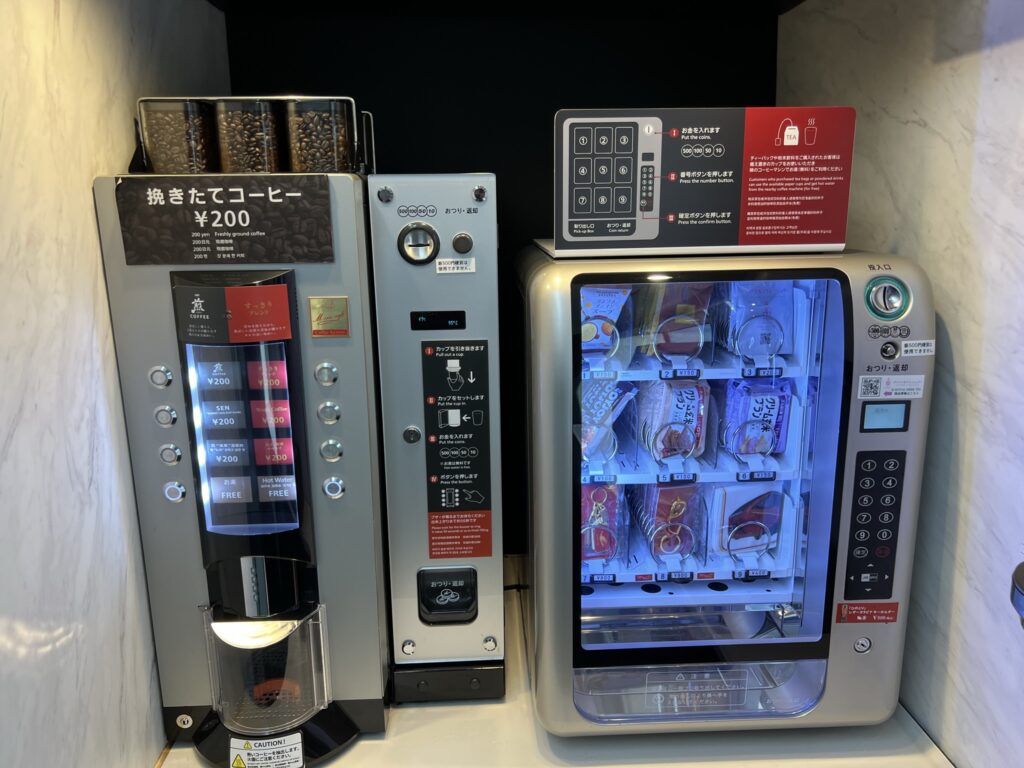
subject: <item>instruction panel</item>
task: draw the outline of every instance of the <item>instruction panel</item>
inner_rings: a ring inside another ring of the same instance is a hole
[[[856,111],[848,107],[759,107],[745,108],[624,110],[562,110],[556,114],[556,251],[569,256],[598,255],[606,249],[701,249],[776,251],[795,246],[811,246],[818,250],[841,250],[845,241]]]
[[[429,523],[429,558],[438,559],[491,556],[492,538],[491,522],[490,429],[488,359],[487,340],[423,341],[421,347],[426,445],[427,492]]]

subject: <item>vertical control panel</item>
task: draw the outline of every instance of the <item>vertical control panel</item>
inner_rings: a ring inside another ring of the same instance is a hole
[[[659,222],[658,208],[662,137],[660,118],[616,118],[604,116],[600,120],[570,119],[565,122],[563,132],[562,200],[565,226],[564,236],[569,239],[618,240],[648,240],[657,237]]]
[[[399,701],[500,696],[504,693],[503,586],[502,574],[499,381],[495,178],[489,174],[425,176],[371,176],[368,184],[376,305],[391,580],[395,696]]]
[[[854,502],[848,550],[846,584],[844,594],[846,600],[891,598],[897,548],[906,451],[863,451],[857,453],[854,480]]]

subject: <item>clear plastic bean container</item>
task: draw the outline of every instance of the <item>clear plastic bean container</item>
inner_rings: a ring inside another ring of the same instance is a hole
[[[158,98],[139,99],[138,106],[144,149],[149,168],[155,173],[202,173],[215,172],[218,168],[213,109],[211,103],[196,99]]]
[[[220,152],[220,171],[227,173],[244,173],[277,172],[281,169],[278,125],[274,101],[267,99],[221,99],[216,102],[218,144]]]
[[[355,170],[355,108],[352,99],[306,97],[284,98],[286,106],[290,171],[313,173],[348,172]]]

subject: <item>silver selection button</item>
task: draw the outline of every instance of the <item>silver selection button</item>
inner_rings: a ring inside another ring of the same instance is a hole
[[[158,365],[150,369],[148,376],[152,385],[158,388],[165,388],[169,386],[173,380],[173,375],[170,369],[162,365]]]
[[[181,502],[184,498],[186,494],[186,489],[181,483],[175,481],[166,483],[163,487],[163,496],[169,501],[175,503]]]
[[[331,499],[338,499],[345,493],[345,485],[343,480],[335,475],[324,480],[322,486],[324,494]]]
[[[336,462],[343,456],[343,447],[340,441],[333,439],[329,439],[320,444],[320,454],[323,459],[329,462]]]
[[[323,361],[316,366],[314,374],[317,382],[323,386],[330,386],[336,383],[339,375],[337,366],[329,361]]]
[[[174,425],[177,420],[177,412],[171,405],[164,405],[154,409],[154,419],[161,427],[168,428]]]
[[[182,453],[179,447],[172,443],[168,443],[160,446],[159,451],[159,456],[162,462],[168,465],[175,465],[179,463],[182,457]]]
[[[333,424],[338,422],[341,417],[341,408],[339,404],[333,401],[324,401],[318,406],[317,413],[319,420],[326,424]]]

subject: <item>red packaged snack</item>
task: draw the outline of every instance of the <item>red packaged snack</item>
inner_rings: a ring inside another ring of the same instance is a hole
[[[693,485],[650,485],[640,488],[630,497],[634,500],[631,506],[633,519],[656,559],[673,555],[685,558],[694,554],[703,528],[704,517],[699,488]]]
[[[618,554],[620,541],[624,541],[620,511],[620,500],[617,486],[613,484],[583,484],[581,488],[581,559],[586,560],[601,559],[607,560]]]

